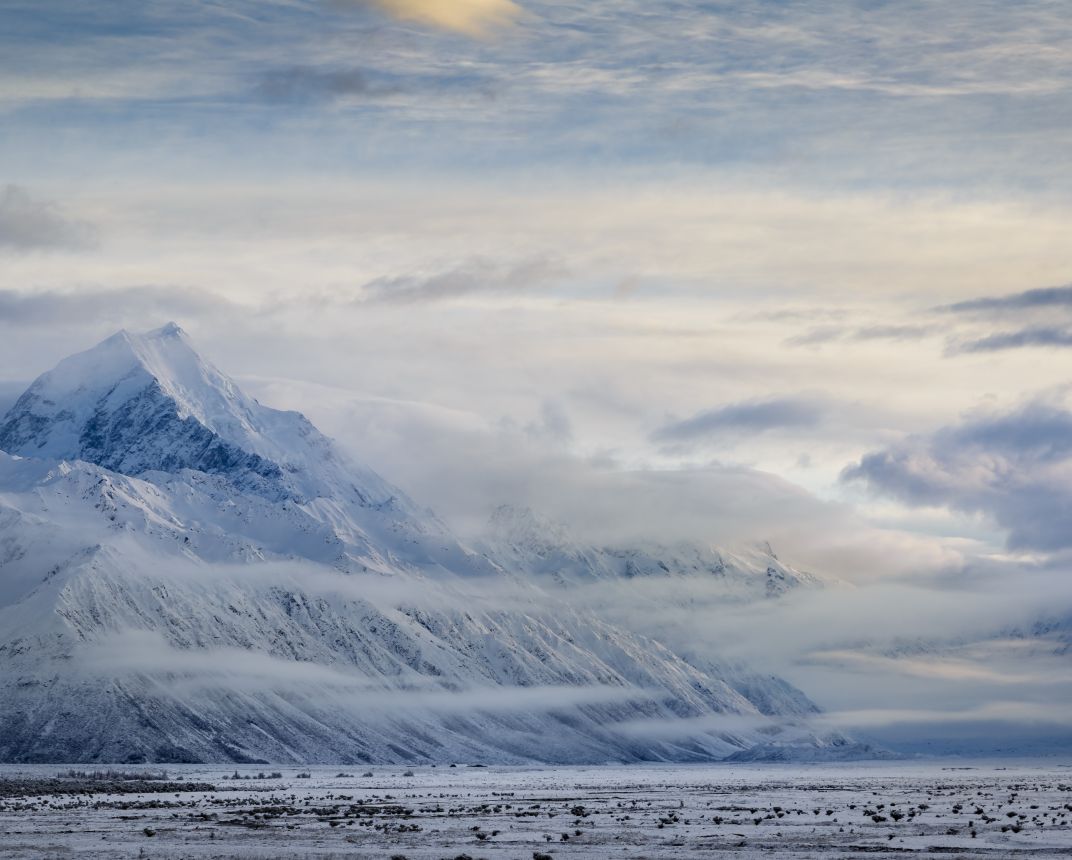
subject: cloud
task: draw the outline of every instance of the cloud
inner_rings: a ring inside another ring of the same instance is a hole
[[[505,264],[477,258],[457,266],[429,274],[414,274],[378,278],[363,286],[361,302],[392,304],[414,304],[441,301],[476,294],[512,294],[545,287],[563,276],[564,270],[557,264],[545,259],[534,259],[515,264]]]
[[[215,295],[188,287],[148,285],[102,290],[96,289],[26,292],[0,288],[0,324],[37,325],[91,321],[95,324],[136,320],[209,315],[229,307],[229,303]]]
[[[698,666],[734,672],[775,672],[796,682],[833,713],[802,716],[810,725],[872,730],[883,743],[889,726],[904,726],[892,735],[903,742],[931,738],[945,725],[987,715],[1023,729],[1022,745],[1039,736],[1030,726],[1068,705],[1072,687],[1060,631],[1050,620],[1068,616],[1072,603],[1066,571],[1046,568],[972,572],[973,589],[965,590],[955,576],[918,581],[800,588],[781,598],[740,603],[719,577],[699,575],[669,578],[656,576],[604,581],[561,590],[516,579],[428,581],[416,590],[411,582],[280,561],[258,565],[210,564],[194,569],[156,569],[154,575],[200,598],[206,582],[245,595],[304,592],[335,606],[341,598],[372,606],[388,618],[417,609],[493,616],[502,612],[522,612],[532,618],[563,611],[594,613],[616,626],[657,640]],[[278,653],[220,644],[205,649],[179,646],[157,633],[118,629],[82,648],[70,671],[110,678],[134,675],[153,679],[181,698],[216,689],[306,697],[344,709],[358,708],[365,719],[422,713],[530,713],[623,702],[658,703],[664,696],[643,684],[541,685],[522,689],[493,686],[479,680],[447,690],[433,677],[406,674],[387,680],[368,676],[314,652],[298,661],[285,649]],[[629,735],[671,738],[701,732],[739,732],[774,726],[760,716],[713,715],[680,721],[667,715],[612,726]],[[1002,710],[1014,686],[1023,712]],[[979,742],[1005,737],[1004,730],[987,728]],[[1003,641],[992,638],[1001,628],[1009,631]],[[186,600],[181,590],[170,599]]]
[[[656,639],[691,659],[779,675],[806,692],[826,713],[815,718],[818,724],[870,733],[877,742],[912,750],[946,735],[946,726],[979,717],[972,742],[978,750],[993,750],[1004,745],[1025,749],[1041,736],[1032,726],[1047,713],[1069,713],[1072,690],[1067,654],[1072,628],[1072,583],[1067,559],[1050,564],[991,561],[936,575],[794,589],[779,598],[735,603],[717,577],[693,576],[670,580],[658,577],[605,581],[570,589],[571,605],[591,610],[615,624]],[[1025,705],[1022,713],[1003,711],[1003,704],[1013,698]]]
[[[310,66],[292,66],[270,70],[263,74],[255,88],[255,95],[268,102],[291,104],[313,103],[351,96],[375,97],[399,92],[398,84],[388,84],[372,78],[366,70],[351,68],[321,68]]]
[[[910,654],[894,656],[849,650],[814,651],[807,659],[812,662],[829,665],[847,673],[873,675],[879,674],[898,675],[949,682],[983,682],[999,686],[1072,684],[1072,671],[1062,659],[1045,661],[1039,654],[1028,655],[1026,670],[1022,662],[1014,672],[982,660],[928,653],[917,657]]]
[[[800,334],[788,338],[783,342],[789,346],[816,346],[834,342],[845,341],[859,342],[884,341],[900,342],[920,340],[934,334],[938,329],[934,326],[910,324],[880,324],[854,328],[838,325],[816,326]]]
[[[939,307],[938,312],[1022,321],[1021,327],[1003,331],[991,332],[981,336],[951,339],[946,348],[946,355],[996,352],[1026,348],[1072,348],[1072,328],[1060,322],[1060,312],[1072,310],[1072,284],[1061,286],[1039,288],[1006,295],[975,298]]]
[[[328,685],[346,688],[369,686],[370,679],[344,667],[324,665],[310,661],[289,660],[249,649],[226,647],[211,649],[175,648],[159,632],[131,629],[112,633],[90,644],[79,656],[85,670],[104,673],[133,673],[185,677],[210,686],[231,686],[237,683],[252,687],[293,684]]]
[[[1033,289],[1004,296],[976,298],[944,306],[941,310],[958,313],[963,312],[1020,310],[1057,307],[1072,308],[1072,284],[1068,285]]]
[[[340,5],[353,5],[372,6],[398,19],[435,27],[478,38],[486,38],[494,31],[514,24],[522,14],[521,8],[511,0],[338,0]]]
[[[670,648],[714,659],[725,659],[792,675],[799,666],[825,681],[814,693],[828,695],[828,682],[838,696],[851,697],[861,691],[843,687],[847,672],[888,680],[895,676],[946,683],[961,682],[1006,687],[1013,683],[1007,665],[1034,666],[1014,682],[1023,685],[1072,684],[1067,665],[1059,659],[1065,643],[1052,632],[1072,623],[1072,591],[1066,562],[1055,566],[1004,563],[987,567],[973,564],[958,570],[917,578],[897,577],[851,585],[841,582],[797,588],[778,598],[734,603],[725,583],[713,576],[676,577],[670,590],[666,578],[648,577],[599,582],[570,589],[573,604],[666,643]],[[994,637],[1002,636],[1023,648],[1003,646]],[[1031,631],[1044,619],[1037,637]],[[981,641],[985,646],[967,647]]]
[[[572,441],[574,433],[571,421],[567,412],[560,402],[552,400],[545,400],[541,406],[539,420],[529,423],[525,430],[533,439],[546,441],[554,444],[565,445]]]
[[[907,341],[918,340],[933,334],[936,329],[932,326],[904,324],[902,325],[876,325],[859,328],[851,334],[851,339],[858,341],[884,340],[899,341]]]
[[[736,403],[701,412],[687,419],[670,423],[656,430],[651,437],[653,441],[667,443],[688,442],[729,433],[757,433],[775,429],[812,427],[818,424],[826,410],[824,405],[816,401],[795,397],[786,397]]]
[[[985,514],[1008,532],[1007,543],[1010,548],[1052,551],[1072,546],[1072,413],[1059,405],[1035,402],[1008,413],[975,415],[954,426],[943,428],[928,436],[913,436],[887,449],[869,453],[843,471],[842,481],[863,481],[876,491],[915,506],[943,506],[970,514]]]
[[[729,733],[754,732],[758,730],[776,731],[777,721],[766,716],[754,714],[736,714],[720,713],[694,717],[680,717],[676,719],[669,719],[665,717],[623,721],[612,725],[613,731],[629,736],[647,739],[680,740],[708,733]]]
[[[864,729],[909,724],[922,724],[930,726],[945,723],[1002,723],[1016,725],[1022,730],[1025,724],[1050,724],[1067,728],[1072,727],[1072,715],[1066,702],[1040,703],[1027,703],[1020,701],[996,701],[960,710],[912,709],[865,709],[824,714],[817,718],[818,723],[833,727]]]
[[[784,343],[788,346],[818,346],[841,340],[845,337],[848,331],[845,327],[838,325],[814,326],[806,331],[785,339]]]
[[[731,549],[768,539],[793,566],[853,579],[931,570],[961,563],[961,552],[932,538],[869,525],[846,507],[820,499],[779,476],[750,467],[716,463],[662,469],[619,460],[612,449],[586,453],[579,423],[572,409],[565,417],[529,402],[535,413],[531,421],[490,421],[472,413],[422,403],[354,395],[346,391],[280,379],[251,378],[242,384],[263,402],[301,410],[352,453],[439,514],[466,539],[484,536],[493,508],[505,502],[528,507],[550,519],[566,523],[578,539],[598,545],[633,546],[639,543],[689,541]]]
[[[66,217],[57,205],[34,198],[27,190],[17,185],[9,184],[0,189],[0,250],[28,251],[35,250],[74,250],[93,244],[93,232],[89,225]]]
[[[366,15],[335,15],[340,6],[378,11],[458,32],[485,34],[524,15],[517,0],[331,0],[261,4],[253,17],[218,3],[184,4],[176,9],[71,11],[61,0],[41,0],[12,12],[1,54],[6,62],[2,97],[16,103],[53,101],[56,110],[19,116],[12,148],[46,142],[57,129],[89,133],[63,157],[83,163],[92,155],[153,174],[161,162],[129,156],[159,147],[211,170],[213,180],[260,162],[265,175],[298,145],[319,164],[411,167],[413,155],[485,165],[500,159],[530,165],[540,158],[599,167],[620,158],[650,164],[759,164],[764,176],[805,175],[823,189],[830,183],[898,188],[915,175],[915,186],[966,187],[979,176],[1021,187],[1045,177],[1056,197],[1067,172],[1051,169],[1064,156],[1053,128],[1063,85],[1061,22],[1039,23],[1041,0],[1014,16],[980,8],[955,19],[940,10],[916,6],[908,18],[869,6],[867,34],[849,6],[819,10],[808,4],[757,10],[743,4],[682,4],[671,14],[652,16],[649,3],[541,3],[542,20],[532,16],[532,36],[481,53],[476,64],[455,41],[417,40],[407,27],[369,28]],[[356,53],[369,68],[480,66],[504,86],[494,113],[442,110],[435,97],[392,106],[392,116],[326,116],[312,127],[288,123],[267,127],[254,104],[236,98],[231,83],[265,61],[308,65]],[[122,112],[65,111],[64,100],[121,102]],[[993,113],[980,107],[987,97],[1001,104],[1001,116],[1018,128],[1015,138],[995,133]],[[59,40],[42,19],[67,22],[69,38]],[[925,46],[913,43],[913,32],[934,33]],[[168,37],[168,52],[158,50],[161,33]],[[102,133],[102,128],[122,128],[122,136]],[[971,146],[934,146],[970,139]]]
[[[474,685],[448,690],[431,679],[415,675],[387,680],[368,677],[339,662],[329,665],[309,660],[288,659],[251,649],[231,647],[202,648],[176,647],[157,632],[134,629],[115,631],[87,645],[76,657],[77,671],[107,679],[132,675],[148,676],[165,682],[167,692],[178,697],[215,689],[250,692],[305,693],[333,701],[335,705],[357,709],[366,717],[369,711],[411,716],[416,710],[442,714],[495,713],[544,713],[588,705],[621,703],[631,701],[650,702],[661,693],[623,685],[545,685],[525,687]]]
[[[1072,346],[1072,329],[1054,327],[1036,326],[1009,332],[991,334],[981,338],[954,343],[947,349],[947,354],[995,352],[1022,348],[1037,347],[1063,348]]]

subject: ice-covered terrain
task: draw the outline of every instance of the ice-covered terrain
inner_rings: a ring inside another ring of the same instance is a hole
[[[714,855],[744,858],[914,857],[1058,858],[1072,856],[1072,768],[1068,762],[798,765],[652,765],[508,769],[467,767],[275,768],[177,766],[139,781],[137,773],[68,773],[68,767],[0,765],[0,858],[187,858],[406,858],[410,860],[677,858]]]
[[[522,762],[685,761],[756,755],[844,758],[876,752],[836,733],[814,734],[805,721],[816,706],[782,680],[673,650],[656,637],[625,629],[541,586],[541,582],[660,574],[717,576],[736,583],[738,599],[764,599],[813,580],[762,552],[750,559],[685,548],[667,554],[676,571],[652,554],[570,548],[548,551],[531,526],[519,540],[520,521],[478,551],[462,545],[437,518],[366,467],[352,463],[302,415],[263,407],[197,354],[183,330],[172,324],[142,336],[121,332],[38,378],[0,422],[0,610],[0,761]],[[650,730],[677,721],[691,729],[674,733]]]

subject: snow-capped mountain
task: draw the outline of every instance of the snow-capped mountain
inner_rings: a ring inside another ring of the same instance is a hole
[[[34,382],[0,424],[0,564],[0,760],[125,761],[570,761],[715,759],[801,736],[812,754],[848,755],[856,749],[840,737],[813,738],[799,720],[815,707],[785,682],[690,659],[652,638],[617,627],[543,589],[521,550],[494,555],[465,547],[435,518],[369,469],[350,462],[302,416],[263,407],[197,354],[181,329],[172,324],[140,336],[121,332],[86,352],[70,357]],[[610,554],[591,569],[613,569]]]
[[[243,535],[288,555],[308,541],[286,531],[319,532],[314,560],[391,572],[400,565],[420,568],[439,567],[456,574],[485,573],[489,565],[478,555],[462,549],[430,512],[424,511],[371,470],[351,462],[300,413],[269,409],[243,394],[234,382],[200,357],[181,328],[172,323],[141,336],[121,331],[92,349],[69,357],[36,380],[14,405],[0,424],[0,450],[20,457],[93,463],[112,473],[142,478],[159,489],[172,489],[191,504],[216,508],[204,527],[210,531]],[[288,522],[258,533],[265,520],[276,520],[280,512],[289,512]],[[181,529],[186,521],[180,516],[175,521]],[[245,507],[234,505],[241,496]]]

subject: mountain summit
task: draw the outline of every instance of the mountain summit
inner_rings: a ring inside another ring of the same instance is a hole
[[[785,682],[676,651],[656,637],[617,626],[541,587],[556,558],[613,566],[595,555],[545,551],[532,523],[500,558],[465,547],[439,521],[366,467],[353,464],[301,414],[265,408],[199,355],[177,324],[139,335],[121,332],[39,376],[0,422],[0,721],[0,761],[411,761],[566,762],[718,759],[776,745],[780,756],[803,743],[808,757],[853,755],[855,748],[842,737],[812,735],[805,722],[815,707]],[[529,546],[541,548],[539,569],[523,559]]]
[[[178,472],[185,469],[229,476],[262,493],[278,498],[315,496],[335,475],[330,474],[338,458],[330,443],[299,413],[268,409],[244,394],[234,382],[197,354],[185,332],[174,322],[139,336],[122,330],[91,349],[69,357],[38,378],[18,400],[0,426],[0,448],[14,455],[86,461],[126,475],[141,475],[148,472]],[[374,489],[391,494],[382,486]]]

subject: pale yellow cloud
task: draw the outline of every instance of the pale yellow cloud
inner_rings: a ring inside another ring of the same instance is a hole
[[[486,37],[493,31],[514,23],[522,13],[520,7],[511,0],[367,0],[371,4],[400,19],[429,25],[477,37]]]

